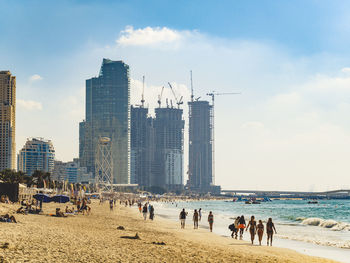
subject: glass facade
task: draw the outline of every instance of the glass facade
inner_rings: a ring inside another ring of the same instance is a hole
[[[108,59],[104,59],[100,71],[99,76],[86,80],[86,120],[80,123],[80,142],[79,157],[81,161],[81,165],[87,168],[89,172],[95,173],[95,156],[97,148],[98,139],[101,137],[107,137],[111,139],[112,143],[113,167],[113,183],[124,184],[130,183],[130,89],[129,66],[122,61],[113,61]]]
[[[45,140],[41,138],[34,138],[32,139],[28,139],[25,145],[20,151],[18,155],[18,170],[23,172],[30,177],[36,170],[53,173],[54,165],[55,151],[52,142],[49,140]]]

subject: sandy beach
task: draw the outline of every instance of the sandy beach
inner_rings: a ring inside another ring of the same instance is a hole
[[[206,229],[193,230],[191,220],[187,220],[187,227],[184,231],[180,229],[180,225],[166,219],[156,216],[154,221],[144,220],[135,206],[131,208],[118,205],[111,213],[107,202],[101,205],[95,202],[91,205],[92,209],[91,215],[77,215],[60,218],[44,215],[25,215],[15,214],[18,223],[0,223],[0,262],[299,262],[336,262],[330,260],[307,256],[288,249],[262,246],[251,246],[248,242],[234,240],[211,233]],[[20,206],[16,205],[0,204],[0,214],[13,213]],[[64,210],[65,204],[44,204],[44,214],[54,213],[57,206]],[[117,230],[118,226],[123,226],[125,230]],[[132,239],[137,233],[140,239]]]

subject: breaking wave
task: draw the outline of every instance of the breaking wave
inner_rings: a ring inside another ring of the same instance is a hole
[[[331,219],[327,219],[327,220],[319,218],[308,218],[304,219],[301,219],[296,221],[301,221],[301,224],[306,225],[317,226],[330,229],[336,231],[342,231],[342,230],[346,231],[350,231],[350,225],[349,223],[339,222],[336,221]]]

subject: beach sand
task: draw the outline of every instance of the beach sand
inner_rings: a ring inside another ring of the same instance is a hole
[[[262,246],[252,246],[246,242],[234,240],[211,233],[206,229],[192,230],[192,220],[187,220],[186,230],[180,230],[180,224],[156,216],[154,221],[144,220],[136,207],[128,208],[119,205],[110,213],[108,202],[101,205],[95,202],[91,205],[93,214],[86,216],[81,214],[64,218],[53,217],[46,215],[15,215],[19,223],[0,223],[0,262],[260,262],[336,262],[330,260],[307,256],[288,249]],[[54,204],[43,204],[44,213],[54,213],[56,207],[60,207],[63,211],[66,205]],[[13,212],[20,206],[14,205],[0,204],[0,214],[2,215],[8,211]],[[134,237],[137,232],[140,239],[130,239],[127,237]],[[126,230],[117,230],[117,226],[123,226]],[[152,242],[164,242],[166,245],[156,244]],[[4,246],[6,242],[10,244]]]

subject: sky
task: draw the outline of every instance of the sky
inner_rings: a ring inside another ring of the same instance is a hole
[[[207,92],[241,92],[240,95],[216,96],[215,101],[215,182],[225,189],[289,190],[311,191],[350,188],[350,59],[350,2],[333,0],[271,1],[264,0],[238,1],[225,0],[217,1],[203,0],[155,1],[106,1],[101,0],[69,1],[24,1],[0,0],[0,70],[10,70],[17,78],[16,146],[18,153],[28,137],[42,137],[53,141],[57,160],[69,161],[78,156],[78,124],[84,119],[85,80],[97,75],[103,58],[122,60],[130,66],[131,84],[131,104],[139,104],[141,99],[142,75],[146,78],[145,98],[150,110],[154,108],[162,86],[172,83],[177,95],[188,101],[190,96],[190,70],[192,70],[195,97],[208,100]],[[164,97],[173,98],[170,90],[166,87]],[[187,147],[185,146],[185,175],[187,170]],[[184,116],[187,121],[188,108],[184,103]],[[185,130],[185,144],[189,137]]]

